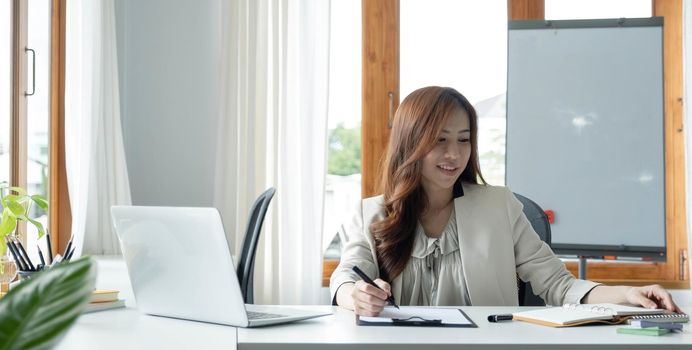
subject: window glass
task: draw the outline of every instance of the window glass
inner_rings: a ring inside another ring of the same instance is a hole
[[[424,86],[435,85],[453,87],[465,96],[477,109],[479,120],[478,144],[481,169],[485,179],[492,185],[504,185],[506,63],[507,51],[507,0],[469,1],[447,0],[407,0],[400,3],[400,61],[401,65],[400,82],[402,99],[414,90]]]
[[[11,61],[12,29],[12,1],[0,1],[0,32],[0,182],[9,182],[10,178],[10,132],[11,128],[10,121],[11,107],[10,103],[11,99],[11,90],[12,86],[11,77],[12,68]]]
[[[652,15],[652,0],[545,0],[545,15],[546,19],[558,20],[561,19],[586,19],[609,18],[626,18],[649,17]]]
[[[50,45],[51,5],[51,0],[30,0],[27,7],[28,16],[27,47],[35,51],[26,53],[28,74],[27,79],[27,91],[34,94],[27,97],[27,189],[30,194],[40,194],[47,198],[48,192],[48,144],[50,105],[50,59],[51,49]],[[38,262],[36,246],[38,235],[36,228],[29,224],[27,228],[27,240],[30,252]],[[32,205],[29,216],[36,219],[46,227],[48,222],[47,213],[36,205]],[[35,52],[35,71],[34,68],[34,54]]]
[[[325,188],[323,249],[326,258],[336,258],[340,257],[339,242],[337,234],[346,218],[345,216],[361,197],[361,97],[362,23],[361,1],[348,0],[331,0],[330,69],[328,123],[328,162]]]

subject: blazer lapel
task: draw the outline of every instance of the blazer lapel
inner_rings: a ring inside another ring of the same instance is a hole
[[[483,235],[487,229],[483,227],[486,220],[482,211],[473,204],[478,198],[465,186],[465,195],[455,199],[455,209],[458,234],[465,281],[471,302],[473,306],[492,305],[506,305],[496,272],[499,267],[494,262],[492,248],[489,235]]]

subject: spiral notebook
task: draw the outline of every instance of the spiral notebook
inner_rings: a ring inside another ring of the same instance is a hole
[[[663,314],[632,316],[627,323],[631,323],[631,321],[645,321],[657,323],[685,323],[689,322],[689,317],[687,314],[671,313],[667,313]]]
[[[541,309],[515,313],[513,315],[513,319],[528,322],[554,327],[565,327],[596,323],[611,324],[619,324],[634,316],[664,314],[664,309],[650,309],[625,305],[603,303],[605,304],[566,304],[561,307],[552,307]]]

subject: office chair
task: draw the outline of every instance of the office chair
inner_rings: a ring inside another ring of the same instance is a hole
[[[237,274],[241,290],[245,304],[253,304],[253,282],[255,255],[263,222],[270,202],[276,191],[274,188],[269,188],[258,197],[251,208],[242,249],[237,268]]]
[[[530,199],[516,193],[513,193],[516,197],[523,205],[523,211],[533,228],[540,238],[550,246],[551,244],[551,230],[547,216],[541,207],[536,203]],[[522,281],[517,276],[518,296],[520,306],[545,306],[544,300],[535,295],[531,287],[530,283]]]

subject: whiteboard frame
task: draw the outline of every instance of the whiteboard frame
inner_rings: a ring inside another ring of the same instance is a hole
[[[530,29],[534,30],[539,29],[550,30],[584,28],[644,27],[661,27],[661,56],[663,56],[663,28],[664,24],[663,17],[645,18],[592,19],[586,20],[524,20],[512,21],[508,22],[507,79],[507,97],[506,111],[507,121],[510,117],[509,110],[510,51],[510,37],[509,32],[515,30]],[[666,196],[665,141],[665,128],[663,128],[664,133],[663,138],[663,190],[663,246],[642,246],[587,244],[552,243],[551,248],[558,254],[592,257],[613,256],[642,258],[646,260],[665,261],[667,244],[666,233]],[[662,118],[661,123],[665,123],[665,103],[662,102]],[[508,178],[508,168],[505,169],[505,183],[509,183]],[[509,152],[505,152],[505,164],[508,164],[507,159]],[[506,146],[508,150],[511,146],[507,137]],[[530,197],[531,193],[520,193]],[[663,66],[661,76],[664,80]],[[663,102],[664,90],[661,97]],[[665,89],[663,83],[661,89]],[[506,133],[509,134],[509,128]]]

